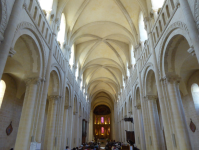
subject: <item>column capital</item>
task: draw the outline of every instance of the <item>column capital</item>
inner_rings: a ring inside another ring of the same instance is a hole
[[[148,16],[144,18],[144,23],[146,24],[149,20],[150,22],[151,17]]]
[[[131,69],[132,68],[132,64],[128,66],[128,69]]]
[[[15,48],[10,48],[9,55],[9,57],[13,57],[16,53],[17,52],[13,49]]]
[[[181,79],[182,78],[177,75],[173,73],[167,73],[165,77],[165,80],[170,83],[176,82],[179,83]]]
[[[65,43],[64,43],[63,47],[67,50],[70,51],[71,47]]]
[[[42,80],[43,82],[43,79],[39,77],[35,77],[37,78],[29,78],[25,80],[26,86],[29,86],[31,84],[39,84]]]
[[[194,47],[192,46],[186,51],[189,53],[193,56],[196,56]]]
[[[68,109],[69,107],[70,106],[66,105],[65,104],[64,109]]]
[[[135,108],[140,109],[141,109],[141,103],[138,103],[135,107]]]
[[[159,98],[155,95],[146,95],[144,98],[147,100],[152,101],[150,100],[155,101]]]
[[[48,100],[53,101],[57,101],[62,98],[60,97],[62,96],[56,95],[50,95],[52,96],[48,96]]]
[[[24,2],[23,7],[25,9],[29,8],[28,7],[26,2]]]
[[[77,65],[74,64],[73,67],[76,71],[77,68]]]
[[[137,51],[141,46],[141,43],[139,43],[139,44],[135,46],[135,50]]]

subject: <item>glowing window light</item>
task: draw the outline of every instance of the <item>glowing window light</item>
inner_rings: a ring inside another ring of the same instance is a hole
[[[71,50],[71,55],[69,63],[71,67],[71,69],[72,69],[74,62],[74,45],[72,45]],[[86,98],[87,100],[87,97]]]
[[[165,0],[152,0],[152,5],[153,9],[152,7],[153,10],[157,10],[157,9],[162,7],[164,3]]]
[[[101,127],[101,134],[104,134],[104,127]]]
[[[65,38],[65,29],[66,25],[65,16],[62,12],[60,27],[60,31],[58,32],[57,39],[60,43],[63,43]]]
[[[141,11],[139,18],[139,27],[140,37],[140,41],[143,42],[146,40],[147,40],[148,36],[147,38],[147,31],[146,33],[144,22],[143,14]]]
[[[53,0],[39,0],[40,5],[42,9],[49,11],[53,10],[52,9]]]
[[[6,88],[6,85],[4,81],[2,79],[0,82],[0,109],[1,107],[4,96]]]
[[[101,123],[104,123],[104,117],[101,117]]]
[[[110,118],[108,118],[108,122],[110,125]]]
[[[196,112],[199,116],[199,88],[198,84],[194,83],[191,87],[191,91],[193,99],[194,104],[195,106]]]

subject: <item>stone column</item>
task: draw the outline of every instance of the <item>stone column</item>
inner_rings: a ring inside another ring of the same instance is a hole
[[[151,31],[150,20],[151,19],[150,17],[146,17],[144,20],[148,34],[150,45],[150,47],[152,55],[154,67],[154,70],[156,83],[158,94],[160,104],[161,112],[163,123],[165,134],[167,149],[171,149],[173,148],[172,141],[171,131],[169,127],[169,121],[167,109],[165,102],[165,97],[163,95],[163,91],[160,80],[158,79],[160,79],[158,67],[156,54],[153,43],[153,39]]]
[[[72,133],[72,129],[73,117],[72,118],[73,114],[73,111],[71,106],[69,106],[68,111],[68,118],[69,122],[67,124],[67,132],[68,144],[69,148],[72,148],[72,144],[71,146],[72,140],[72,136],[71,138]]]
[[[179,98],[177,93],[178,91],[177,87],[176,85],[180,82],[180,78],[176,75],[172,74],[167,74],[166,77],[168,87],[168,91],[172,108],[173,115],[176,133],[177,133],[177,139],[175,140],[178,140],[179,146],[181,150],[186,150],[191,149],[190,140],[189,141],[189,136],[186,131],[187,130],[186,125],[183,119],[183,117],[180,110],[184,108],[181,108],[179,100],[181,100],[181,98]]]
[[[42,131],[44,122],[45,110],[46,106],[46,102],[48,90],[49,83],[50,79],[51,63],[53,58],[53,54],[55,49],[54,47],[55,43],[56,35],[57,34],[53,33],[52,40],[51,48],[49,56],[47,68],[45,76],[46,80],[45,84],[44,85],[42,96],[42,99],[40,105],[39,115],[39,119],[37,127],[36,136],[36,142],[41,143]],[[56,29],[56,24],[55,27]]]
[[[139,127],[140,131],[140,137],[141,149],[144,150],[146,149],[145,141],[144,130],[143,121],[142,114],[141,105],[140,104],[136,106],[138,114]]]
[[[192,50],[191,49],[191,53],[193,53],[192,51],[196,51],[195,52],[196,56],[199,63],[199,42],[198,31],[195,20],[192,13],[190,6],[187,0],[179,0],[183,16],[184,16],[184,20],[189,31],[189,33],[188,33],[191,39],[191,41],[193,45],[189,45],[194,47],[191,47]]]
[[[37,87],[41,80],[41,78],[31,78],[27,80],[26,81],[26,91],[23,105],[20,122],[15,146],[15,150],[26,150],[30,148],[31,136],[30,138],[31,132],[31,128],[33,121],[32,123],[34,112],[34,108],[36,99],[37,91]]]
[[[133,108],[133,115],[134,121],[134,125],[135,139],[135,143],[137,147],[139,145],[137,144],[141,144],[138,142],[138,137],[140,137],[139,134],[139,124],[137,111],[136,106]],[[140,148],[140,147],[139,146],[139,148]]]
[[[44,149],[51,150],[53,150],[55,145],[55,138],[54,134],[55,130],[56,117],[57,109],[57,102],[60,98],[61,97],[57,95],[53,95],[48,97],[49,103],[48,113],[47,124],[46,130],[45,141]]]
[[[8,22],[7,27],[4,33],[4,40],[2,41],[0,41],[0,65],[0,78],[1,80],[2,76],[7,60],[8,54],[9,56],[10,47],[12,43],[13,38],[18,24],[21,20],[20,12],[22,11],[22,7],[24,2],[24,0],[15,0],[10,17]]]
[[[80,143],[77,145],[81,145],[82,143],[82,115],[80,113],[79,120],[79,139],[78,143]]]
[[[64,106],[64,112],[63,125],[63,129],[62,142],[62,149],[64,149],[67,145],[67,129],[68,115],[68,106]]]
[[[159,122],[158,113],[156,101],[157,101],[157,96],[153,95],[147,95],[146,98],[148,100],[148,104],[149,108],[150,119],[152,134],[152,140],[153,138],[152,142],[153,148],[155,150],[164,150],[164,147],[160,145],[162,144],[161,142],[161,138],[160,133],[161,131]]]

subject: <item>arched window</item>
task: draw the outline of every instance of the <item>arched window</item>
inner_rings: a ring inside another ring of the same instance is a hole
[[[143,42],[148,38],[147,36],[147,32],[146,32],[143,18],[143,14],[141,11],[139,18],[139,27],[140,37],[140,41]]]
[[[131,62],[133,66],[133,68],[136,62],[134,52],[134,48],[132,44],[131,53]]]
[[[126,84],[125,86],[125,80],[124,82],[125,78],[123,75],[123,86],[125,89]]]
[[[2,79],[0,82],[0,109],[3,101],[3,100],[6,88],[6,85],[4,81]]]
[[[76,75],[75,73],[76,79],[77,80],[78,80],[79,72],[79,64],[77,64]]]
[[[81,88],[83,93],[84,93],[83,86],[83,75],[81,75],[81,79],[80,88]]]
[[[52,10],[53,0],[39,0],[40,5],[43,10],[50,11]]]
[[[60,25],[60,31],[58,32],[57,39],[60,43],[62,45],[64,43],[65,37],[66,26],[65,15],[62,13]]]
[[[74,44],[71,48],[71,54],[69,63],[71,68],[72,69],[74,62]]]
[[[130,69],[128,67],[129,66],[127,61],[127,76],[129,77],[130,75]]]
[[[194,83],[191,87],[191,91],[194,103],[197,114],[199,115],[199,88],[198,84]]]

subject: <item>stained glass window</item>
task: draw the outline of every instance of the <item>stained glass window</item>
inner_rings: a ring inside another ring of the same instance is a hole
[[[110,118],[108,118],[108,124],[110,124]]]
[[[101,127],[101,134],[104,134],[104,127]]]
[[[101,117],[101,123],[104,123],[104,117]]]

